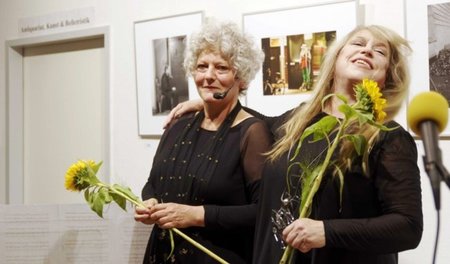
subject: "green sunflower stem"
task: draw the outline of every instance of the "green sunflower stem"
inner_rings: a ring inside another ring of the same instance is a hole
[[[319,188],[324,175],[330,162],[332,155],[339,145],[339,142],[343,134],[348,123],[346,118],[340,126],[336,136],[332,144],[328,149],[323,165],[320,170],[317,176],[314,180],[312,188],[307,197],[303,207],[300,212],[299,218],[303,218],[308,217],[308,213],[312,205],[313,199],[316,193]],[[282,264],[291,263],[292,259],[293,249],[291,245],[288,245],[285,250],[279,263]]]
[[[214,259],[220,263],[225,264],[229,263],[217,255],[200,244],[176,228],[171,228],[171,230],[179,235],[186,240],[199,249]]]
[[[291,257],[293,253],[293,247],[289,245],[288,245],[285,250],[283,254],[282,258],[279,263],[282,264],[290,263],[292,258]]]
[[[170,230],[176,233],[184,239],[200,250],[214,259],[220,263],[224,264],[228,264],[228,262],[223,259],[190,237],[178,229],[176,228],[170,228]],[[119,195],[129,201],[136,206],[140,206],[145,208],[147,206],[140,200],[136,200],[124,193],[116,189],[112,186],[100,183],[96,184],[101,187],[107,188],[111,191]]]

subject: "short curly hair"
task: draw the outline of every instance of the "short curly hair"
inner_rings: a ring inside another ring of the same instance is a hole
[[[192,75],[195,71],[198,58],[203,52],[219,53],[236,71],[236,77],[240,79],[243,83],[243,89],[247,89],[250,83],[254,78],[261,66],[264,59],[264,52],[256,46],[251,36],[241,31],[236,23],[226,21],[220,22],[211,18],[207,18],[200,31],[194,33],[190,35],[188,46],[185,53],[184,66],[186,73]]]

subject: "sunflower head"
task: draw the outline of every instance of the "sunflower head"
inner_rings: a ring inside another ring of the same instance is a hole
[[[71,165],[67,171],[65,175],[65,188],[70,191],[81,191],[85,189],[98,182],[96,175],[98,170],[101,165],[101,162],[96,164],[93,160],[80,160],[79,161]]]
[[[386,104],[386,99],[382,98],[383,94],[381,92],[377,82],[369,79],[363,79],[363,81],[355,86],[356,97],[357,101],[358,109],[368,112],[373,114],[373,121],[377,122],[382,123],[386,116],[386,114],[383,110]]]

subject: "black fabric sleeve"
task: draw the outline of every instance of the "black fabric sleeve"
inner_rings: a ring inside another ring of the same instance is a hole
[[[174,139],[170,139],[169,133],[173,133],[172,129],[178,129],[174,128],[177,123],[191,117],[195,115],[195,113],[191,112],[178,119],[174,120],[167,129],[165,129],[159,143],[153,159],[152,168],[149,174],[148,179],[141,192],[141,196],[144,201],[156,197],[155,190],[154,182],[154,178],[150,177],[155,166],[155,165],[161,158],[160,154],[164,148],[169,148],[172,143]]]
[[[240,149],[241,149],[241,162],[244,170],[245,180],[245,186],[248,199],[248,204],[239,206],[229,206],[205,205],[205,227],[210,228],[215,228],[228,229],[253,227],[255,223],[257,205],[259,194],[259,189],[263,166],[266,158],[263,153],[268,151],[272,143],[272,138],[264,122],[259,121],[254,123],[247,129],[242,137]]]
[[[154,183],[152,182],[153,178],[149,176],[148,179],[141,192],[141,196],[143,201],[147,200],[151,198],[155,198],[156,196],[154,191],[155,189]],[[163,134],[162,136],[155,155],[153,161],[154,162],[152,168],[157,161],[159,157],[158,158],[158,153],[160,153],[162,148],[164,147],[169,129],[166,129]],[[151,172],[150,170],[150,174],[151,176]]]
[[[247,112],[262,120],[266,123],[274,138],[277,138],[278,131],[277,131],[280,126],[289,118],[291,114],[295,109],[296,108],[287,111],[282,114],[278,116],[266,116],[259,112],[253,109],[247,107],[243,107]]]
[[[342,219],[324,220],[326,240],[326,247],[343,248],[354,250],[378,253],[391,253],[414,248],[420,243],[423,227],[423,221],[421,199],[420,174],[417,164],[417,150],[415,142],[408,132],[400,127],[384,134],[384,138],[374,148],[374,152],[379,153],[370,161],[372,169],[374,167],[373,179],[381,212],[380,216],[370,218],[354,219]]]

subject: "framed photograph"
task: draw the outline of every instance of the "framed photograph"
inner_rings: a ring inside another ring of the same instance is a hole
[[[265,59],[262,66],[262,70],[258,73],[248,90],[246,100],[248,106],[268,116],[278,115],[297,106],[311,96],[312,87],[319,73],[321,62],[324,54],[331,43],[354,29],[357,24],[357,1],[339,1],[339,2],[317,5],[255,13],[248,13],[243,15],[243,27],[245,31],[252,35],[261,46],[265,54]]]
[[[436,91],[440,93],[450,102],[450,4],[450,0],[443,1],[431,0],[411,0],[405,1],[406,7],[406,37],[410,42],[413,52],[410,59],[411,75],[411,80],[409,100],[419,93],[427,91]],[[445,130],[440,135],[443,137],[450,137],[450,126],[447,126]]]
[[[180,102],[198,97],[194,84],[191,78],[186,78],[186,74],[183,68],[184,53],[187,41],[191,32],[200,28],[203,20],[203,12],[197,12],[180,15],[135,22],[134,26],[135,42],[137,96],[138,104],[139,135],[143,136],[148,135],[161,135],[163,132],[163,123],[170,110]]]

